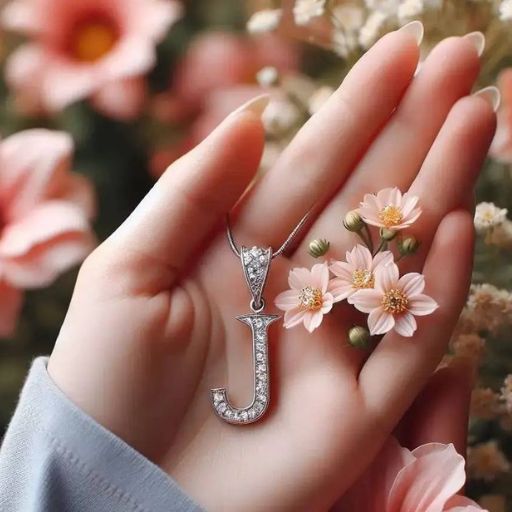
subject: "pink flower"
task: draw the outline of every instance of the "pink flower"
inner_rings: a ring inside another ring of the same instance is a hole
[[[406,193],[403,195],[397,187],[384,189],[375,194],[366,194],[363,201],[360,205],[359,212],[364,221],[368,224],[392,230],[399,230],[407,228],[417,220],[421,214],[421,209],[416,207],[419,198]]]
[[[309,332],[313,332],[321,323],[323,319],[323,315],[327,313],[332,309],[333,303],[333,296],[327,291],[329,280],[329,269],[326,263],[314,265],[311,270],[304,268],[295,268],[290,271],[288,281],[291,289],[283,292],[278,295],[275,300],[275,305],[280,309],[285,311],[284,320],[284,326],[289,329],[303,322],[303,324]]]
[[[433,299],[422,293],[425,286],[424,276],[418,273],[408,273],[400,278],[397,264],[392,263],[380,267],[375,277],[375,289],[362,289],[347,299],[352,304],[359,310],[365,313],[369,313],[368,326],[372,335],[384,334],[394,328],[402,336],[409,337],[413,335],[417,327],[415,316],[422,316],[430,314],[437,309],[438,305]]]
[[[393,263],[393,254],[389,251],[379,252],[374,258],[368,248],[358,244],[350,251],[346,251],[346,261],[335,261],[331,263],[330,268],[331,272],[337,277],[331,280],[329,284],[329,291],[333,295],[335,303],[351,296],[359,290],[373,288],[375,281],[375,274],[380,267],[389,263]]]
[[[484,510],[472,500],[455,494],[461,490],[466,478],[464,467],[465,463],[464,458],[458,454],[452,444],[429,443],[421,446],[412,451],[402,447],[391,437],[371,466],[367,471],[341,500],[341,510],[364,512],[439,512],[443,511],[460,512],[474,512]]]
[[[501,103],[501,107],[498,112],[497,130],[489,152],[496,159],[508,163],[512,163],[512,68],[508,68],[501,73],[498,79],[498,86],[500,90],[502,99]]]
[[[2,20],[5,27],[28,36],[31,40],[12,54],[7,63],[6,78],[22,105],[47,111],[58,111],[76,101],[92,97],[98,106],[108,103],[115,89],[116,105],[125,105],[125,109],[115,108],[122,118],[127,118],[141,102],[145,87],[134,87],[134,79],[141,77],[151,69],[155,62],[155,46],[164,36],[169,27],[181,14],[181,5],[172,0],[15,0],[4,9]]]
[[[19,132],[0,143],[0,202],[2,206],[0,224],[0,336],[6,336],[13,330],[21,303],[21,289],[42,287],[51,283],[59,274],[80,261],[88,254],[94,245],[94,238],[88,221],[93,215],[95,206],[91,186],[85,178],[69,172],[70,160],[73,148],[72,140],[67,134],[40,129]]]

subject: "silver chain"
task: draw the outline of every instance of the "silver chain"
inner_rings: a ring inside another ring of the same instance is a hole
[[[295,227],[277,251],[272,251],[272,259],[282,254],[288,247],[294,238],[304,225],[308,219],[309,211],[300,221]],[[226,223],[227,237],[231,248],[234,253],[237,257],[241,256],[240,250],[235,241],[231,228],[230,224],[229,215],[226,215]]]

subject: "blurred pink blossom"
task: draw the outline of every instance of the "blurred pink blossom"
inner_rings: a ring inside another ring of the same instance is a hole
[[[363,475],[342,500],[339,510],[363,512],[439,512],[443,511],[460,512],[474,512],[484,510],[473,501],[457,494],[463,487],[466,477],[464,468],[465,464],[464,458],[458,454],[452,444],[429,443],[421,446],[412,451],[400,446],[398,442],[391,437],[367,472]]]
[[[74,102],[91,97],[95,105],[107,114],[126,119],[138,114],[144,98],[146,88],[133,80],[141,77],[155,65],[155,46],[164,36],[169,27],[181,15],[181,4],[172,0],[14,0],[2,12],[3,27],[26,35],[30,40],[14,52],[7,61],[6,78],[9,85],[15,92],[18,103],[23,110],[48,112],[59,111]]]
[[[171,162],[206,137],[221,121],[226,115],[249,99],[263,92],[256,80],[257,71],[266,66],[274,66],[282,73],[294,73],[299,67],[299,55],[297,46],[275,34],[265,34],[255,37],[242,36],[226,32],[211,32],[201,34],[192,43],[174,71],[170,90],[153,98],[151,111],[154,118],[163,123],[187,124],[186,136],[172,148],[157,148],[150,164],[152,174],[159,176]],[[169,160],[164,159],[164,155],[169,155]]]
[[[33,129],[10,136],[0,143],[0,202],[1,206],[0,257],[0,336],[8,336],[14,327],[21,303],[23,289],[47,286],[61,273],[84,259],[94,246],[94,239],[89,222],[95,211],[95,203],[92,189],[87,179],[70,171],[70,161],[73,149],[72,141],[68,134],[40,129]]]
[[[498,78],[498,86],[500,90],[502,99],[501,106],[498,112],[498,120],[496,133],[490,149],[490,154],[498,160],[508,163],[512,163],[512,67],[503,71]]]

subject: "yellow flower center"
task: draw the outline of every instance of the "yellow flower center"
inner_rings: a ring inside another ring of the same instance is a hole
[[[407,297],[401,290],[395,289],[391,289],[385,293],[382,299],[382,305],[384,310],[389,313],[396,314],[403,313],[407,308],[409,302]]]
[[[70,50],[73,57],[79,61],[91,63],[100,59],[110,52],[118,40],[118,32],[114,24],[107,19],[93,19],[77,24],[72,34],[70,44]]]
[[[352,284],[353,288],[359,289],[364,288],[374,288],[374,277],[371,271],[364,269],[358,269],[352,272]]]
[[[323,295],[321,289],[313,288],[308,286],[302,289],[299,294],[299,298],[301,307],[310,311],[314,311],[318,310],[322,307],[323,301]]]
[[[388,205],[382,209],[379,213],[379,218],[384,225],[388,228],[399,224],[403,217],[401,210],[397,207],[392,205]]]

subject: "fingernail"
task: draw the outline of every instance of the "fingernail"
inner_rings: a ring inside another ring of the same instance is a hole
[[[424,33],[424,28],[423,24],[419,21],[415,20],[410,22],[398,29],[398,31],[403,32],[412,35],[419,47],[423,39]]]
[[[473,94],[474,95],[482,98],[489,103],[495,112],[497,111],[500,105],[501,101],[501,94],[497,87],[493,86],[488,86],[478,91]]]
[[[481,56],[484,50],[485,46],[485,38],[484,33],[477,31],[466,34],[463,38],[468,40],[475,48],[479,57]]]
[[[235,115],[244,112],[251,112],[255,114],[260,117],[263,113],[269,102],[270,98],[269,94],[263,94],[253,98],[242,105],[233,111],[231,115]]]

